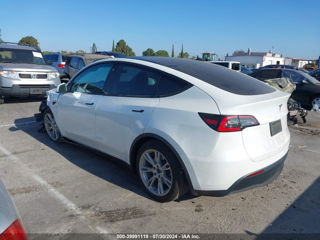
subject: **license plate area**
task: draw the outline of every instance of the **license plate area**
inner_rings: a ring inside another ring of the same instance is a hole
[[[42,88],[30,88],[30,94],[37,95],[42,94]]]
[[[278,121],[270,122],[269,124],[270,128],[270,132],[271,136],[273,136],[281,132],[282,130],[281,120],[276,120]]]

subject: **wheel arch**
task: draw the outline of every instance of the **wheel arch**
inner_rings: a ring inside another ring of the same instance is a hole
[[[189,173],[184,163],[179,154],[175,149],[167,140],[160,136],[152,133],[144,133],[137,137],[133,142],[131,146],[129,155],[130,165],[131,169],[135,172],[136,172],[136,168],[135,167],[137,159],[136,158],[137,153],[140,147],[146,142],[152,140],[156,140],[161,142],[167,146],[173,153],[177,159],[179,164],[180,165],[182,169],[182,173],[185,178],[186,182],[191,193],[195,193]]]

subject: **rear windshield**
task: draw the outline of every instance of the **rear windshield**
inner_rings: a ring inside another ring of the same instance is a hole
[[[32,64],[37,64],[44,65],[46,64],[42,56],[41,52],[29,50],[15,49],[4,48],[0,48],[0,63],[13,63]]]
[[[241,95],[254,95],[265,94],[270,93],[276,91],[276,90],[264,83],[247,75],[226,68],[222,68],[213,64],[209,62],[205,62],[194,60],[179,59],[175,58],[159,57],[138,57],[135,59],[139,59],[163,65],[197,78],[214,86],[229,92]]]
[[[54,62],[58,62],[58,55],[56,54],[52,54],[48,55],[44,55],[44,59],[47,61]]]

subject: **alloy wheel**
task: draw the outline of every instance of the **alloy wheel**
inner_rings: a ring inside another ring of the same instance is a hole
[[[45,114],[44,119],[44,123],[46,131],[48,135],[53,141],[57,141],[58,140],[60,136],[58,127],[56,123],[52,114],[52,113],[49,112]]]
[[[139,163],[139,169],[141,178],[143,183],[148,190],[153,194],[160,197],[166,195],[171,190],[173,181],[172,169],[169,163],[165,157],[162,153],[158,151],[153,149],[149,149],[142,154]]]
[[[320,111],[320,98],[318,97],[314,99],[313,98],[312,105],[312,110],[316,111]]]

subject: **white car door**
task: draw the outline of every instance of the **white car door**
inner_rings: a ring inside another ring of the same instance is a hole
[[[99,97],[104,94],[103,88],[109,73],[112,67],[112,63],[102,63],[91,66],[82,72],[68,84],[68,92],[59,97],[56,108],[57,109],[55,118],[63,136],[80,143],[93,147],[95,147],[95,110],[98,104]]]
[[[128,153],[132,143],[136,137],[143,133],[147,127],[154,107],[159,103],[159,98],[155,95],[159,76],[157,73],[142,67],[125,63],[118,63],[114,72],[112,72],[108,79],[110,83],[109,89],[104,90],[109,94],[106,96],[101,96],[98,104],[96,108],[96,125],[97,145],[98,149],[122,160],[129,161]]]

